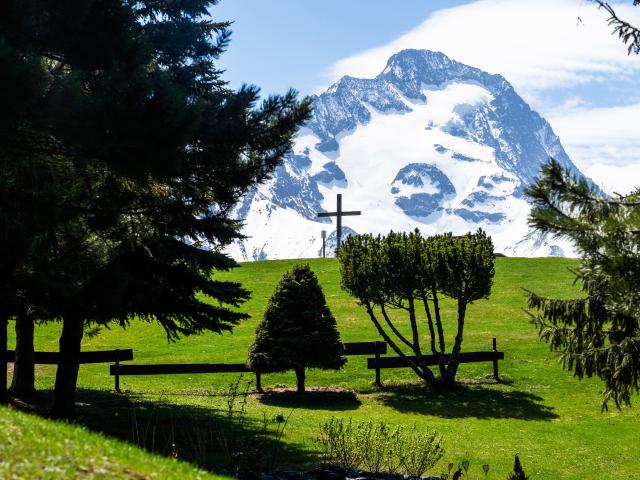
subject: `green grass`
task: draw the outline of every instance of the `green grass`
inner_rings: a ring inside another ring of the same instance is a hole
[[[55,422],[7,408],[0,408],[0,479],[30,479],[63,480],[79,478],[86,479],[97,479],[118,478],[135,480],[150,479],[221,479],[226,478],[204,472],[187,463],[147,453],[134,446],[89,431],[84,427]]]
[[[500,372],[509,382],[496,385],[484,379],[491,374],[491,364],[462,365],[459,375],[462,385],[454,391],[435,391],[420,385],[409,370],[383,370],[383,389],[372,386],[373,372],[366,369],[366,358],[352,357],[340,372],[310,371],[307,384],[311,386],[339,387],[356,393],[339,397],[318,393],[303,401],[273,397],[267,400],[250,399],[249,412],[254,419],[293,411],[283,438],[286,447],[278,459],[283,464],[302,464],[310,460],[318,424],[333,416],[358,419],[379,418],[395,424],[429,426],[445,435],[447,453],[435,473],[445,470],[445,463],[469,458],[478,471],[481,463],[491,464],[491,478],[505,478],[512,465],[514,453],[519,453],[526,471],[534,479],[574,479],[607,478],[611,472],[622,478],[640,478],[637,466],[640,414],[637,407],[600,413],[602,384],[596,379],[580,381],[563,371],[546,344],[539,342],[525,311],[524,287],[542,294],[569,297],[579,293],[567,268],[576,265],[573,260],[500,258],[496,262],[496,277],[491,299],[476,302],[468,311],[463,350],[489,350],[494,335],[506,358],[500,364]],[[215,411],[225,401],[219,394],[235,376],[229,375],[194,375],[139,377],[123,377],[124,397],[113,394],[107,365],[86,365],[81,368],[79,384],[84,391],[79,394],[81,421],[89,427],[126,440],[132,440],[132,422],[143,411],[156,411],[156,405],[162,405],[162,423],[178,415],[199,416],[218,422]],[[257,322],[278,280],[296,261],[251,262],[221,277],[237,280],[253,291],[252,299],[241,308],[254,317],[238,326],[232,334],[208,334],[168,344],[162,330],[154,324],[135,323],[126,331],[115,328],[83,342],[83,349],[133,348],[136,363],[205,362],[244,362]],[[330,307],[337,319],[343,341],[363,341],[379,339],[364,310],[340,288],[338,266],[334,259],[308,261],[318,276]],[[60,326],[52,324],[36,328],[36,341],[39,349],[56,349]],[[264,386],[294,386],[294,374],[274,374],[263,377]],[[37,369],[38,387],[45,390],[52,388],[55,368],[43,366]],[[193,460],[188,445],[178,445],[179,457]],[[451,318],[453,304],[445,304],[446,314]],[[450,338],[455,334],[450,324],[446,331]]]

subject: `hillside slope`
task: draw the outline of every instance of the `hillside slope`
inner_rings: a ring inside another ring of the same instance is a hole
[[[6,408],[0,408],[0,478],[7,480],[27,479],[31,480],[80,479],[202,479],[221,480],[225,477],[208,474],[187,464],[147,453],[129,444],[110,439],[81,427],[55,422]]]
[[[310,454],[321,423],[333,417],[356,421],[383,419],[392,424],[434,429],[445,435],[447,454],[433,473],[445,472],[447,463],[469,459],[475,476],[483,463],[491,464],[490,479],[504,479],[513,466],[513,454],[519,453],[528,474],[535,480],[578,480],[608,478],[638,479],[637,447],[640,436],[640,411],[636,397],[633,408],[600,412],[602,384],[598,378],[578,380],[559,366],[558,355],[549,351],[548,345],[540,340],[524,309],[527,301],[523,287],[549,297],[572,298],[581,293],[570,270],[577,268],[576,260],[557,258],[498,258],[491,297],[470,305],[465,326],[463,351],[483,351],[489,349],[494,336],[505,356],[499,367],[505,383],[493,384],[491,363],[465,364],[460,368],[461,387],[453,391],[432,391],[419,385],[419,380],[410,369],[384,370],[381,378],[385,387],[379,390],[372,385],[374,373],[367,368],[367,356],[352,356],[341,371],[309,370],[307,377],[309,387],[347,390],[343,398],[311,396],[309,402],[249,397],[247,406],[253,429],[260,426],[263,418],[274,419],[277,414],[291,415],[284,433],[277,465],[287,469],[313,465]],[[80,367],[78,405],[82,421],[89,426],[129,440],[134,417],[140,426],[154,424],[159,412],[169,427],[172,419],[201,418],[217,423],[224,415],[229,384],[238,379],[238,374],[127,376],[120,379],[124,395],[113,393],[113,379],[106,364],[87,364]],[[252,298],[240,309],[253,317],[237,325],[232,334],[205,333],[168,344],[164,330],[154,322],[134,321],[126,331],[119,328],[104,329],[97,337],[84,337],[82,347],[84,351],[132,347],[136,364],[169,363],[237,363],[245,361],[258,324],[277,283],[299,260],[247,262],[239,268],[216,275],[217,279],[236,281],[252,291]],[[305,259],[316,273],[337,323],[343,342],[373,341],[380,338],[365,309],[341,289],[338,262],[333,259]],[[151,464],[160,469],[160,462],[132,447],[129,453],[112,452],[101,437],[91,436],[99,447],[89,447],[85,457],[96,451],[114,463],[144,475]],[[37,350],[56,350],[61,324],[52,322],[37,326],[35,334]],[[34,465],[46,456],[47,440],[36,444],[33,454],[21,453],[17,444],[0,453],[0,458],[31,458]],[[294,372],[263,375],[262,382],[266,389],[280,389],[296,385]],[[456,311],[453,302],[443,301],[446,340],[449,348],[455,334]],[[36,383],[41,391],[54,388],[55,366],[38,366]],[[53,437],[27,423],[20,429],[55,440],[57,456],[68,454],[61,448],[64,435],[72,438],[65,428]],[[74,450],[84,437],[71,441],[69,451]],[[177,442],[180,452],[188,450],[188,444]],[[245,376],[243,381],[253,387],[253,376]],[[10,328],[10,348],[14,345],[13,328]],[[426,335],[426,326],[421,322],[421,333]],[[127,443],[111,443],[128,449]],[[163,478],[194,478],[168,475]],[[8,437],[0,435],[0,445]],[[51,423],[37,419],[43,426]]]

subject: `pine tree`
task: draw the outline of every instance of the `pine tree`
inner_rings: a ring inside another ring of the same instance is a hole
[[[62,161],[45,158],[44,152],[51,150],[53,142],[46,127],[48,121],[46,72],[38,55],[14,45],[7,39],[3,23],[7,18],[4,9],[0,14],[0,102],[5,107],[0,110],[0,252],[0,311],[2,338],[6,338],[6,329],[10,318],[16,318],[17,353],[14,365],[13,384],[14,394],[31,394],[34,390],[33,341],[28,334],[33,329],[32,318],[33,308],[23,287],[32,283],[26,279],[31,268],[25,260],[30,253],[31,243],[45,231],[52,217],[52,206],[57,202],[52,174],[60,178],[66,175]],[[7,344],[2,340],[0,356],[4,361]],[[0,389],[6,389],[6,370],[4,368]],[[8,3],[3,3],[0,9],[8,8]]]
[[[608,401],[613,400],[618,408],[622,405],[630,405],[632,392],[639,392],[640,358],[640,242],[640,190],[624,195],[605,197],[584,179],[578,179],[565,170],[554,160],[544,167],[540,179],[526,191],[534,205],[529,218],[530,225],[545,233],[567,238],[573,241],[581,257],[580,265],[574,273],[584,295],[571,300],[546,298],[530,291],[527,305],[536,313],[531,316],[541,339],[548,342],[552,350],[560,352],[563,366],[574,373],[578,378],[598,376],[605,382],[603,408],[607,407]]]
[[[338,369],[344,365],[343,349],[337,328],[336,321],[328,307],[322,290],[314,273],[307,264],[296,266],[282,277],[267,305],[262,322],[257,326],[255,342],[250,346],[248,358],[251,368],[264,372],[279,372],[294,369],[297,379],[297,393],[305,393],[305,368]]]
[[[236,203],[252,186],[266,178],[289,151],[293,134],[309,115],[309,101],[298,102],[295,92],[270,97],[257,108],[258,88],[245,86],[236,93],[228,89],[214,63],[229,42],[228,22],[213,22],[208,13],[215,0],[64,2],[37,0],[27,3],[11,0],[0,5],[0,55],[2,77],[20,93],[19,77],[22,72],[36,94],[23,96],[28,109],[3,110],[0,123],[20,135],[0,135],[0,156],[11,168],[3,179],[1,197],[12,197],[21,181],[27,184],[17,213],[25,213],[47,191],[47,201],[35,204],[38,217],[33,229],[18,236],[25,241],[14,265],[2,265],[2,283],[10,286],[8,300],[1,305],[14,317],[16,297],[25,298],[42,319],[63,320],[53,416],[73,417],[79,353],[84,329],[115,321],[125,327],[136,317],[160,322],[170,340],[204,331],[224,332],[246,316],[230,309],[246,299],[249,293],[236,283],[216,281],[211,274],[236,266],[221,250],[239,237],[241,224],[230,216]],[[3,226],[13,218],[9,209],[1,211]],[[39,178],[34,189],[28,181],[30,175]],[[39,162],[35,169],[25,163],[34,159]],[[203,301],[200,293],[216,302]]]

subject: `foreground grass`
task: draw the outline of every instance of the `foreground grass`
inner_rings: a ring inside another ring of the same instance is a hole
[[[20,479],[99,479],[116,478],[137,480],[150,479],[221,479],[225,478],[203,472],[186,463],[149,454],[134,446],[90,432],[86,428],[54,422],[32,415],[5,408],[0,408],[0,478],[9,480]]]
[[[340,372],[311,371],[307,385],[347,389],[354,394],[338,396],[321,391],[301,400],[279,395],[250,399],[248,412],[254,420],[292,413],[282,440],[285,444],[278,460],[280,465],[300,467],[313,461],[313,441],[320,423],[333,416],[358,420],[383,419],[391,423],[433,428],[445,435],[447,452],[436,473],[444,470],[444,463],[470,458],[472,465],[491,464],[491,478],[504,478],[512,465],[513,455],[519,452],[526,470],[534,479],[585,479],[615,476],[640,479],[637,467],[640,415],[638,408],[600,413],[601,385],[597,380],[578,381],[558,366],[557,358],[538,338],[523,309],[525,302],[524,287],[546,295],[569,297],[578,293],[567,268],[576,264],[572,260],[499,258],[496,264],[496,277],[491,299],[476,302],[469,310],[463,350],[488,350],[494,335],[506,357],[499,367],[507,383],[495,384],[485,379],[491,374],[491,364],[462,365],[460,372],[461,386],[453,391],[434,391],[420,385],[408,370],[383,370],[383,389],[372,387],[373,373],[366,369],[366,358],[352,357]],[[135,440],[132,426],[148,412],[145,422],[155,422],[167,431],[203,413],[206,422],[220,422],[215,409],[223,408],[224,398],[219,395],[234,375],[194,375],[122,378],[125,396],[114,395],[107,365],[88,365],[81,367],[80,379],[81,423],[127,441]],[[251,300],[241,308],[254,317],[235,328],[233,334],[197,336],[169,345],[161,329],[152,324],[134,323],[129,330],[111,329],[83,342],[83,349],[134,348],[136,363],[203,362],[229,362],[244,361],[258,321],[268,299],[283,272],[295,265],[295,261],[250,262],[222,277],[237,280],[254,292]],[[378,338],[365,312],[340,287],[338,267],[334,260],[309,260],[322,285],[344,341],[374,340]],[[38,349],[56,349],[59,325],[38,326],[36,333]],[[264,377],[266,387],[294,386],[293,374],[275,374]],[[38,367],[38,387],[47,390],[53,386],[54,368]],[[180,458],[193,459],[188,435],[179,439]],[[448,326],[449,342],[455,332]],[[454,313],[450,303],[445,314]]]

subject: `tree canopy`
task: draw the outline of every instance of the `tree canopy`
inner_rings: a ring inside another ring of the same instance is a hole
[[[438,235],[425,238],[417,230],[411,233],[399,233],[391,232],[385,236],[355,235],[348,238],[339,254],[342,287],[357,299],[366,309],[369,316],[379,333],[398,355],[404,358],[417,375],[428,382],[438,381],[450,384],[454,382],[459,363],[467,307],[470,303],[489,296],[494,274],[493,246],[490,238],[481,230],[474,234],[454,237],[450,234]],[[446,352],[444,322],[441,315],[440,300],[441,296],[452,298],[457,302],[456,335],[448,360],[445,356]],[[439,359],[439,380],[423,361],[420,328],[428,328],[431,353]],[[398,320],[398,311],[407,316],[406,321]],[[413,357],[406,356],[405,349],[413,353]]]
[[[217,281],[211,276],[214,271],[232,268],[236,263],[222,252],[225,246],[241,236],[240,223],[231,217],[235,204],[252,186],[266,178],[290,149],[292,136],[310,113],[310,101],[299,102],[293,90],[282,96],[271,96],[258,106],[258,88],[247,85],[236,92],[229,90],[214,63],[229,43],[228,22],[214,22],[208,14],[215,1],[119,1],[115,0],[63,2],[40,0],[30,2],[8,1],[0,6],[0,79],[6,87],[0,95],[9,102],[0,115],[0,160],[5,166],[0,183],[2,202],[2,248],[16,253],[1,265],[2,285],[8,287],[1,303],[4,317],[14,315],[17,298],[38,310],[41,319],[58,318],[64,322],[60,350],[69,353],[59,367],[60,382],[74,385],[82,330],[92,323],[104,324],[115,320],[125,327],[134,316],[159,322],[172,340],[183,334],[228,330],[246,315],[228,309],[247,298],[248,292],[236,283]],[[67,385],[66,394],[56,388],[56,398],[71,398],[71,388]],[[69,417],[73,412],[67,399],[60,415]]]
[[[583,292],[581,297],[567,300],[548,298],[529,292],[528,305],[535,313],[532,318],[539,331],[540,338],[548,342],[552,350],[560,352],[563,365],[579,378],[597,376],[604,381],[603,409],[611,399],[617,406],[630,405],[632,393],[639,391],[640,357],[640,242],[640,189],[626,195],[604,196],[583,178],[577,178],[554,161],[543,167],[540,179],[525,192],[534,203],[529,220],[531,226],[545,233],[567,238],[573,241],[581,257],[580,265],[574,272]]]

